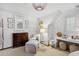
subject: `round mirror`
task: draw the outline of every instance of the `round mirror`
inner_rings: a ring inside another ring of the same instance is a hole
[[[61,32],[57,32],[57,36],[60,37],[62,37],[62,33]]]

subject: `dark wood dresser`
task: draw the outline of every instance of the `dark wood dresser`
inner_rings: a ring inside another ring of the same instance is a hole
[[[26,45],[25,44],[28,40],[28,33],[13,33],[13,47],[18,47]]]

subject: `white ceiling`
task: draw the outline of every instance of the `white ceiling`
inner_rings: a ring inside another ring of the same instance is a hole
[[[22,3],[1,3],[0,5],[0,9],[4,9],[5,10],[14,12],[25,13],[26,10],[27,12],[27,6],[29,5]]]
[[[45,11],[39,12],[37,11],[33,8],[32,3],[0,3],[0,9],[8,10],[9,11],[22,13],[26,14],[31,13],[29,14],[36,13],[35,15],[40,15],[38,16],[43,15],[44,16],[51,13],[52,12],[56,11],[57,10],[63,10],[61,11],[66,10],[67,10],[73,7],[76,7],[74,6],[79,4],[75,3],[70,4],[72,3],[69,4],[67,3],[68,4],[64,3],[66,4],[62,3],[48,3],[44,10]]]

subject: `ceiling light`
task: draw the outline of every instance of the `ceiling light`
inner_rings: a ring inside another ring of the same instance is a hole
[[[46,5],[46,3],[34,3],[32,4],[35,10],[40,11],[44,10],[44,9]]]

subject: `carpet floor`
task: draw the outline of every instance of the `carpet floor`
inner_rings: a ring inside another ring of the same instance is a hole
[[[45,46],[41,46],[38,50],[37,48],[37,52],[34,56],[67,56],[69,53],[70,52],[64,51],[50,47]],[[32,56],[31,54],[27,54],[24,49],[24,45],[23,47],[13,48],[6,49],[2,50],[0,50],[0,56]]]

